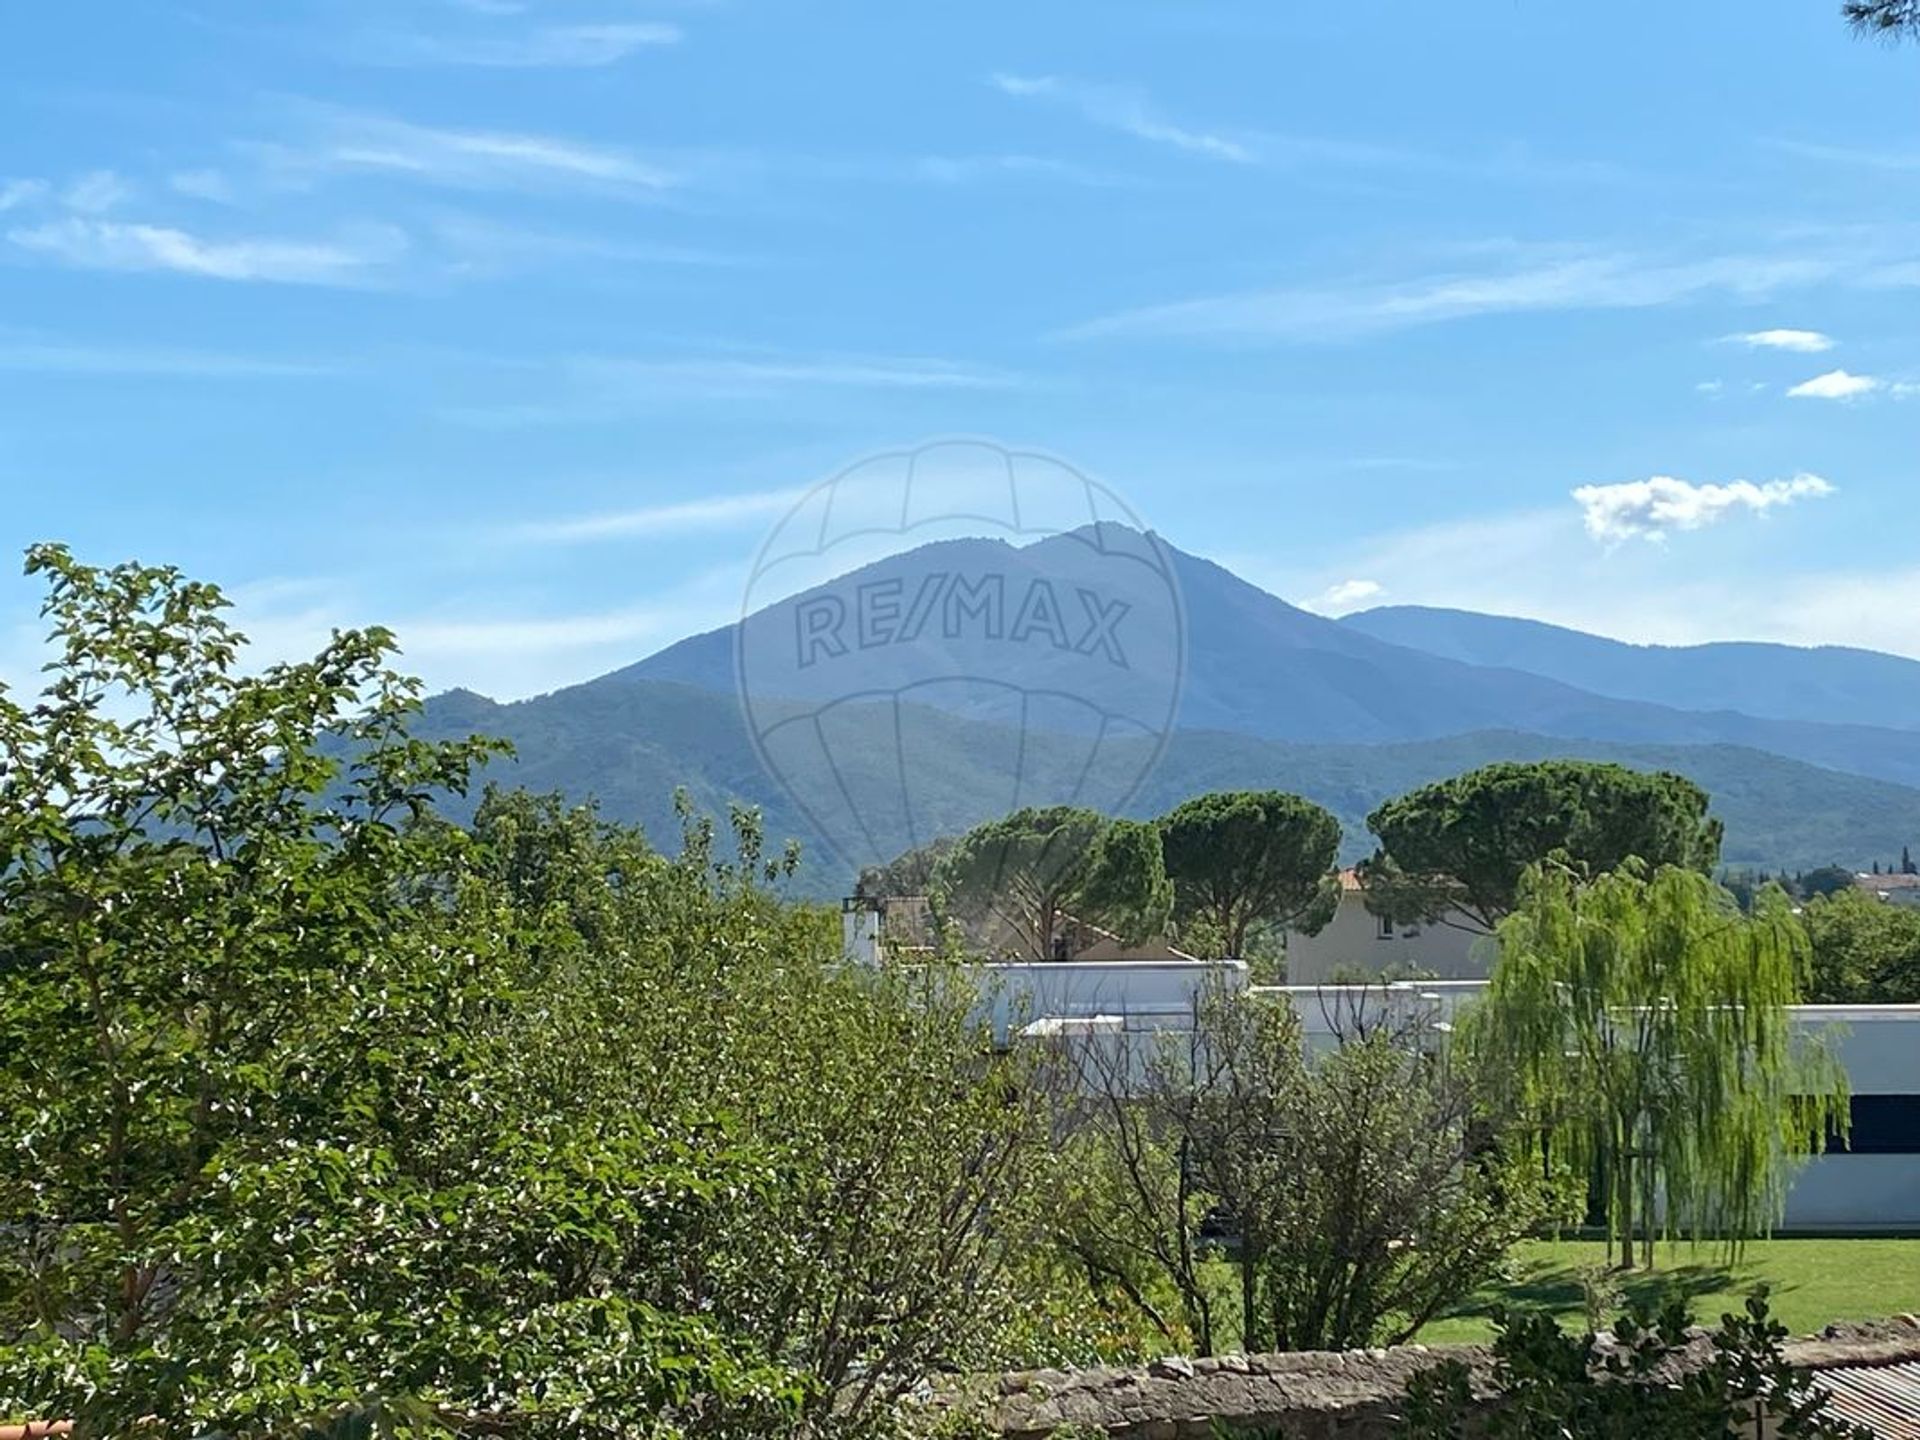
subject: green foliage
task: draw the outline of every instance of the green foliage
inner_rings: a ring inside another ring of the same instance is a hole
[[[935,867],[935,886],[959,917],[981,928],[993,922],[1013,933],[1026,956],[1040,960],[1054,958],[1054,941],[1064,917],[1114,929],[1128,942],[1146,938],[1163,926],[1172,900],[1156,831],[1140,822],[1114,821],[1088,809],[1059,806],[1022,810],[976,827],[958,840]]]
[[[1810,899],[1837,894],[1855,888],[1855,877],[1853,872],[1845,867],[1836,865],[1825,865],[1808,871],[1797,878],[1796,889],[1802,898]]]
[[[1469,1016],[1469,1035],[1512,1107],[1531,1117],[1539,1160],[1600,1177],[1609,1230],[1628,1266],[1638,1237],[1649,1265],[1656,1236],[1739,1238],[1765,1232],[1778,1217],[1797,1158],[1820,1149],[1830,1125],[1845,1123],[1846,1075],[1815,1043],[1794,1042],[1786,1009],[1799,1000],[1807,965],[1807,941],[1780,890],[1763,890],[1746,916],[1726,893],[1693,869],[1629,865],[1585,883],[1562,866],[1537,866],[1522,883],[1519,907],[1498,930],[1499,954],[1486,1000]]]
[[[1844,17],[1855,33],[1864,37],[1897,41],[1920,33],[1920,0],[1845,0],[1841,8]]]
[[[472,1415],[571,1416],[582,1433],[604,1433],[614,1415],[665,1414],[697,1395],[777,1414],[798,1403],[798,1381],[724,1340],[705,1319],[655,1307],[630,1284],[726,1187],[752,1185],[766,1170],[716,1133],[639,1122],[592,1131],[512,1106],[487,1063],[488,1040],[515,1002],[513,957],[486,928],[461,922],[472,891],[463,838],[430,818],[431,796],[462,786],[484,743],[424,744],[406,733],[416,688],[387,668],[385,632],[340,632],[314,660],[245,675],[219,592],[157,567],[91,569],[51,546],[31,552],[28,572],[46,576],[57,652],[37,704],[0,697],[0,1107],[9,1118],[0,1253],[0,1412],[72,1417],[83,1433],[272,1433],[377,1413],[390,1428],[468,1427]]]
[[[1702,1353],[1682,1303],[1675,1301],[1656,1314],[1635,1310],[1618,1320],[1605,1340],[1590,1330],[1582,1336],[1567,1335],[1549,1315],[1522,1313],[1500,1315],[1494,1349],[1494,1405],[1476,1405],[1467,1369],[1460,1361],[1446,1361],[1417,1376],[1409,1388],[1405,1431],[1410,1440],[1456,1440],[1469,1435],[1494,1440],[1558,1440],[1569,1435],[1601,1440],[1723,1440],[1731,1434],[1774,1434],[1810,1440],[1872,1440],[1872,1432],[1828,1416],[1829,1399],[1808,1375],[1787,1364],[1782,1348],[1788,1332],[1770,1318],[1764,1295],[1749,1298],[1743,1315],[1726,1314]]]
[[[1709,872],[1719,860],[1722,823],[1708,816],[1708,796],[1698,785],[1674,773],[1633,771],[1619,765],[1555,760],[1496,764],[1425,787],[1380,806],[1367,820],[1382,849],[1365,871],[1370,903],[1386,913],[1434,920],[1454,908],[1489,930],[1514,908],[1523,874],[1533,865],[1554,857],[1592,876],[1615,869],[1629,858]]]
[[[1153,741],[1107,736],[1101,754],[1150,773],[1129,812],[1137,819],[1161,813],[1207,791],[1275,788],[1298,794],[1328,809],[1344,828],[1343,864],[1363,860],[1368,812],[1412,789],[1498,761],[1580,758],[1684,774],[1712,794],[1726,830],[1723,860],[1748,867],[1808,868],[1840,855],[1865,865],[1871,857],[1893,855],[1913,835],[1920,790],[1733,745],[1628,743],[1492,731],[1388,744],[1305,743],[1185,729],[1173,734],[1156,764]],[[670,796],[683,787],[702,812],[723,819],[732,803],[760,808],[770,834],[800,836],[808,857],[797,883],[808,894],[838,900],[855,878],[837,866],[800,809],[760,765],[730,681],[717,690],[623,676],[618,683],[581,686],[502,706],[463,691],[430,699],[417,733],[457,738],[477,729],[511,739],[516,756],[498,771],[507,784],[597,801],[606,817],[670,838],[677,830]],[[930,836],[957,835],[993,816],[1012,737],[987,722],[924,711],[915,720],[929,740],[914,750],[914,829],[883,813],[873,815],[875,853],[896,855]],[[1021,766],[1035,796],[1073,795],[1085,761],[1084,737],[1031,730]],[[892,706],[848,704],[836,711],[846,750],[877,756],[895,753]],[[891,893],[923,893],[924,880]],[[448,814],[464,818],[465,808],[453,802]]]
[[[1800,913],[1811,943],[1811,983],[1807,998],[1815,1003],[1900,1004],[1920,1002],[1920,909],[1886,903],[1851,886],[1843,890],[1812,899]]]
[[[883,976],[841,967],[832,915],[777,898],[795,856],[766,857],[754,817],[736,816],[734,855],[717,857],[714,827],[687,808],[678,856],[558,800],[489,792],[464,832],[431,810],[491,747],[412,737],[413,685],[389,671],[384,632],[343,632],[313,661],[247,674],[217,592],[160,569],[92,570],[54,548],[34,552],[60,648],[37,704],[0,696],[0,1095],[9,1186],[0,1192],[0,1414],[73,1418],[81,1434],[665,1436],[864,1433],[931,1370],[1012,1363],[1033,1338],[1017,1303],[1052,1181],[1047,1094],[1018,1063],[991,1056],[966,988],[938,969]]]
[[[1235,1304],[1240,1342],[1248,1348],[1333,1349],[1406,1340],[1425,1322],[1481,1285],[1541,1213],[1531,1175],[1502,1156],[1491,1131],[1473,1115],[1471,1080],[1454,1065],[1441,1034],[1416,1026],[1356,1025],[1340,1047],[1311,1058],[1294,1011],[1281,1001],[1224,991],[1208,997],[1192,1037],[1164,1038],[1150,1050],[1087,1048],[1081,1059],[1083,1093],[1093,1097],[1072,1140],[1076,1186],[1063,1197],[1063,1245],[1109,1293],[1142,1308],[1168,1339],[1210,1354],[1222,1340]],[[1237,1284],[1225,1295],[1217,1262],[1231,1236]]]
[[[1174,917],[1184,938],[1202,932],[1214,940],[1199,953],[1245,959],[1249,938],[1261,927],[1293,927],[1313,933],[1330,919],[1338,899],[1338,881],[1334,866],[1340,839],[1340,825],[1325,809],[1299,797],[1272,790],[1206,793],[1177,807],[1158,821],[1168,876],[1174,886]]]

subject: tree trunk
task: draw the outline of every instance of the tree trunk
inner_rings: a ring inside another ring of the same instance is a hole
[[[1627,1271],[1634,1269],[1634,1249],[1633,1218],[1634,1212],[1633,1159],[1631,1148],[1623,1144],[1620,1148],[1615,1177],[1614,1223],[1609,1228],[1617,1234],[1620,1253],[1618,1268]]]

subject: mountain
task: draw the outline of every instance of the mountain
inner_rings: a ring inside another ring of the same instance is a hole
[[[1344,826],[1343,857],[1350,861],[1372,848],[1363,819],[1380,801],[1420,784],[1500,759],[1586,758],[1686,773],[1708,790],[1728,829],[1724,857],[1731,864],[1807,869],[1830,862],[1859,866],[1896,852],[1920,831],[1920,790],[1829,771],[1742,747],[1567,741],[1509,731],[1484,731],[1431,740],[1372,745],[1289,742],[1209,731],[1177,732],[1127,809],[1138,816],[1160,813],[1192,795],[1219,788],[1272,787],[1299,792],[1330,808]],[[512,740],[517,757],[491,768],[495,781],[597,800],[607,817],[641,824],[663,846],[674,843],[673,790],[683,786],[700,809],[718,815],[734,802],[762,807],[769,839],[802,841],[804,888],[820,896],[843,893],[854,867],[835,858],[806,813],[763,769],[734,694],[629,676],[617,683],[606,679],[512,704],[496,704],[464,691],[430,699],[419,727],[429,737],[483,732]],[[1031,798],[1070,794],[1084,748],[1071,736],[1032,731],[1019,738],[990,723],[931,710],[914,718],[939,739],[914,775],[915,825],[882,830],[871,839],[885,855],[1003,812],[1012,800],[1003,757],[1018,743],[1028,760],[1024,780]],[[850,705],[841,753],[873,774],[848,777],[856,788],[892,771],[898,716],[891,704]]]
[[[1906,730],[1920,729],[1920,661],[1847,646],[1802,647],[1746,642],[1672,646],[1630,644],[1536,621],[1441,608],[1392,605],[1348,615],[1339,623],[1372,638],[1466,663],[1523,670],[1600,695],[1690,710],[1732,710],[1763,718],[1818,722],[1844,717],[1859,724]]]
[[[1293,607],[1215,565],[1124,527],[1099,524],[1018,547],[996,540],[951,540],[896,554],[751,610],[740,624],[690,637],[621,671],[510,706],[463,691],[433,698],[423,719],[427,734],[500,734],[517,747],[499,779],[586,800],[672,844],[676,787],[711,815],[737,802],[762,807],[770,839],[797,838],[808,848],[807,887],[821,894],[843,892],[854,868],[1024,804],[1071,801],[1145,816],[1210,788],[1277,787],[1313,797],[1341,819],[1349,860],[1372,848],[1363,819],[1384,798],[1498,759],[1588,758],[1683,772],[1708,789],[1727,828],[1728,863],[1798,869],[1887,858],[1920,833],[1920,707],[1905,708],[1915,664],[1869,653],[1736,645],[1666,653],[1493,617],[1392,609],[1337,622]]]
[[[852,612],[860,594],[912,595],[962,576],[1001,576],[1009,596],[1050,575],[1102,583],[1087,566],[1089,553],[1152,551],[1177,581],[1187,639],[1176,726],[1300,742],[1391,743],[1499,729],[1581,741],[1738,746],[1772,753],[1828,769],[1920,786],[1920,711],[1903,713],[1903,726],[1867,724],[1844,702],[1829,710],[1807,701],[1800,716],[1744,713],[1721,703],[1705,710],[1599,692],[1517,666],[1478,663],[1397,642],[1294,607],[1211,562],[1110,524],[1015,547],[996,540],[948,541],[897,554],[753,612],[744,622],[689,638],[593,684],[662,679],[719,691],[734,688],[736,643],[750,656],[787,647],[821,606]],[[959,685],[911,690],[925,647],[849,644],[836,664],[767,666],[759,694],[819,704],[861,695],[894,694],[971,718],[1004,724],[1031,723],[1027,695],[1061,688],[1062,651],[1049,644],[1008,645],[1003,632],[990,666],[1012,689]],[[1122,713],[1135,733],[1155,734],[1167,727],[1148,712],[1164,697],[1144,680],[1151,668],[1137,662],[1124,672],[1083,664],[1068,677],[1068,687],[1083,704],[1056,706],[1045,722],[1053,730],[1088,728],[1089,717]],[[1135,580],[1127,594],[1141,614],[1157,600],[1151,585]],[[952,658],[962,671],[976,654],[961,647]],[[1170,654],[1156,631],[1149,655]],[[1899,714],[1891,701],[1874,713]]]

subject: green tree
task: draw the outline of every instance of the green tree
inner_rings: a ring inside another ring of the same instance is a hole
[[[1167,874],[1174,888],[1174,916],[1184,935],[1202,929],[1214,939],[1218,954],[1245,959],[1250,933],[1262,927],[1291,927],[1313,931],[1325,924],[1338,900],[1338,879],[1334,867],[1340,836],[1339,822],[1323,808],[1292,794],[1266,792],[1215,792],[1195,797],[1172,810],[1158,821]]]
[[[1920,0],[1845,0],[1842,9],[1843,15],[1856,34],[1873,38],[1899,40],[1920,34]]]
[[[559,937],[535,1004],[517,1013],[497,1052],[516,1102],[599,1129],[666,1115],[712,1115],[733,1143],[765,1165],[765,1183],[746,1191],[717,1172],[731,1198],[713,1207],[645,1292],[664,1311],[700,1315],[806,1381],[800,1421],[827,1435],[874,1423],[898,1397],[936,1371],[997,1368],[1020,1362],[1024,1311],[1047,1300],[1027,1290],[1026,1257],[1040,1244],[1044,1198],[1054,1186],[1049,1097],[1028,1056],[994,1057],[970,987],[936,964],[870,971],[838,964],[838,932],[828,911],[785,903],[767,889],[756,820],[736,815],[735,861],[717,863],[712,824],[689,814],[683,854],[670,861],[648,854],[629,831],[603,826],[594,845],[595,911],[614,917],[606,938],[591,947],[570,943],[574,927],[552,911],[523,913],[516,925],[553,925]],[[1070,1325],[1054,1344],[1074,1344]]]
[[[1778,889],[1763,890],[1746,916],[1726,893],[1697,871],[1669,865],[1654,871],[1636,862],[1586,882],[1561,865],[1536,866],[1523,880],[1519,906],[1497,930],[1499,952],[1487,997],[1469,1019],[1469,1034],[1506,1103],[1534,1119],[1533,1145],[1540,1160],[1599,1177],[1610,1239],[1629,1268],[1637,1241],[1650,1268],[1656,1237],[1737,1239],[1766,1232],[1779,1216],[1792,1170],[1847,1114],[1846,1075],[1817,1044],[1790,1035],[1787,1008],[1801,998],[1808,963],[1806,935]]]
[[[1034,960],[1052,959],[1064,918],[1114,929],[1129,942],[1148,938],[1165,924],[1172,902],[1158,834],[1150,824],[1108,818],[1082,807],[1027,808],[969,830],[937,863],[934,886],[958,917],[977,926],[1003,925],[1015,935],[1023,951]]]
[[[312,661],[250,673],[217,591],[158,568],[91,569],[48,547],[28,567],[48,580],[56,655],[36,703],[0,702],[0,1134],[10,1183],[0,1194],[0,1416],[72,1417],[82,1437],[406,1433],[585,1437],[859,1433],[933,1370],[1016,1364],[1036,1338],[1021,1311],[1054,1177],[1047,1097],[1017,1058],[994,1058],[968,991],[935,969],[877,975],[840,965],[832,915],[779,898],[794,856],[765,857],[756,820],[739,815],[733,856],[717,856],[713,824],[688,812],[679,855],[550,798],[489,793],[468,833],[436,818],[434,797],[461,788],[485,743],[424,744],[408,733],[417,687],[388,670],[385,632],[343,632]]]
[[[1597,876],[1630,858],[1710,873],[1718,861],[1722,823],[1708,815],[1709,796],[1690,780],[1668,772],[1644,772],[1605,762],[1557,761],[1497,763],[1414,791],[1382,805],[1367,819],[1381,849],[1362,870],[1369,905],[1395,917],[1439,921],[1458,913],[1473,927],[1491,930],[1515,905],[1523,873],[1551,856]]]
[[[1809,900],[1801,914],[1811,945],[1811,981],[1808,998],[1816,1003],[1901,1004],[1920,1002],[1920,910],[1889,904],[1852,887]]]
[[[1797,887],[1801,897],[1809,900],[1821,896],[1837,894],[1855,887],[1855,877],[1853,872],[1845,867],[1834,865],[1827,865],[1809,871],[1799,878]]]
[[[1204,998],[1192,1036],[1089,1042],[1079,1053],[1081,1107],[1069,1136],[1071,1185],[1062,1191],[1061,1243],[1100,1287],[1145,1309],[1170,1341],[1210,1353],[1225,1337],[1237,1309],[1239,1341],[1247,1349],[1335,1349],[1408,1340],[1429,1320],[1491,1278],[1503,1257],[1542,1214],[1532,1173],[1504,1157],[1485,1114],[1476,1116],[1472,1078],[1449,1051],[1444,1030],[1368,1011],[1324,1057],[1310,1057],[1298,1017],[1286,1001],[1218,990]],[[1231,1236],[1236,1284],[1223,1294],[1221,1257]]]

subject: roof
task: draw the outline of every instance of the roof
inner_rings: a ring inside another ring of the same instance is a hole
[[[1860,888],[1872,891],[1885,891],[1899,889],[1920,889],[1920,874],[1903,874],[1872,874],[1856,875],[1855,884]]]
[[[1832,1399],[1825,1414],[1843,1421],[1868,1427],[1879,1440],[1920,1440],[1920,1360],[1901,1363],[1828,1368],[1817,1371],[1817,1383]]]

